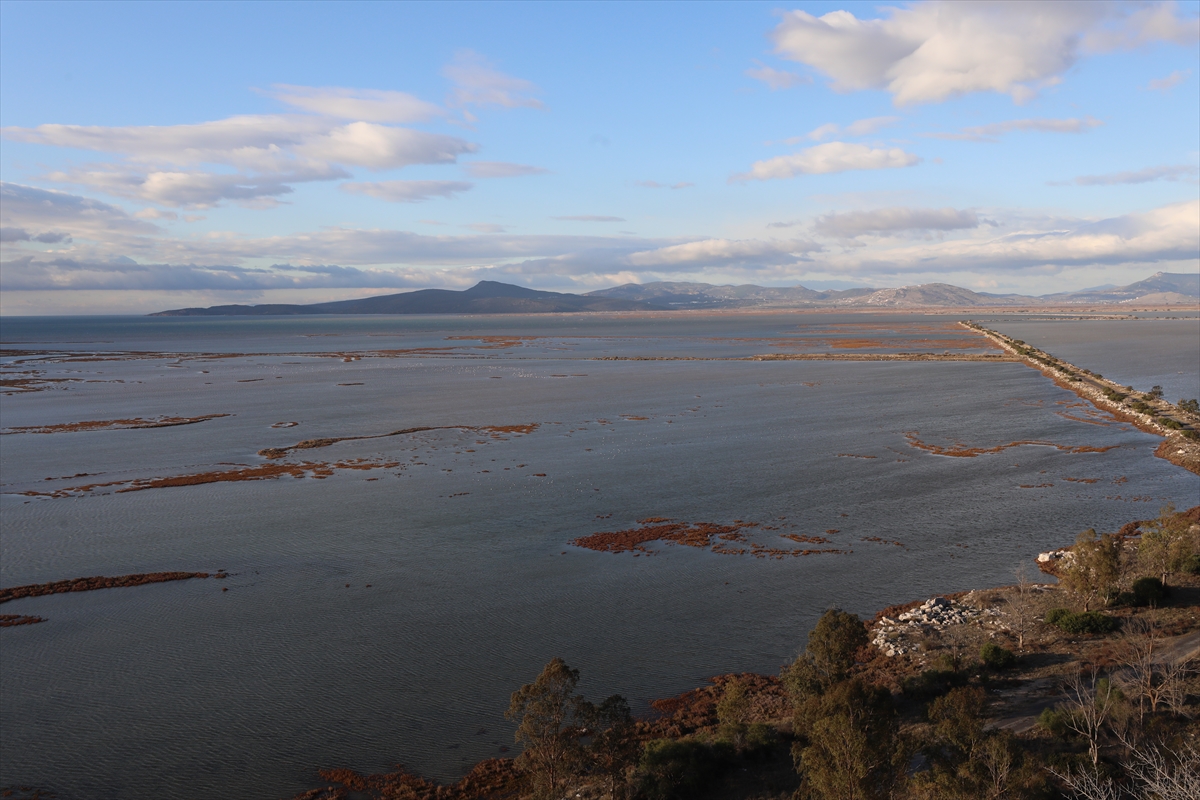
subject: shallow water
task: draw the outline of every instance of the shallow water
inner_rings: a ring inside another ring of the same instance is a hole
[[[764,343],[835,338],[888,339],[845,351],[909,349],[901,340],[970,338],[972,334],[912,329],[953,320],[906,315],[748,315],[232,320],[4,320],[8,370],[73,381],[3,400],[0,423],[7,428],[89,420],[224,413],[232,415],[182,427],[4,436],[0,583],[9,586],[87,575],[224,568],[232,577],[27,599],[3,608],[49,620],[0,632],[0,783],[45,785],[64,798],[283,797],[313,785],[318,766],[382,770],[397,762],[447,780],[512,743],[503,717],[509,694],[556,654],[583,672],[581,690],[595,699],[620,691],[640,709],[725,671],[774,672],[802,646],[804,633],[830,605],[866,614],[891,603],[1009,581],[1017,564],[1089,527],[1110,528],[1196,497],[1200,479],[1152,456],[1158,438],[1086,415],[1077,398],[1021,364],[953,362],[600,361],[612,356],[720,358],[784,350]],[[822,535],[847,552],[770,560],[655,543],[655,555],[597,553],[568,544],[578,536],[630,527],[649,516],[710,522],[754,521],[751,538],[770,547],[793,547],[781,534]],[[294,452],[285,460],[396,465],[307,477],[120,492],[131,481],[259,464],[258,450],[307,440],[441,425],[476,426],[354,441]],[[1021,440],[1114,449],[1084,453],[1028,444],[969,459],[940,456],[915,448],[906,433],[928,444],[990,447]],[[13,366],[15,349],[37,348],[147,353],[109,361],[42,358]],[[259,353],[231,358],[155,357],[149,351]],[[90,482],[115,484],[56,498],[21,494],[72,489]],[[455,347],[435,354],[356,354],[360,351]],[[526,434],[478,429],[536,423]]]
[[[1144,393],[1156,385],[1162,385],[1167,401],[1200,398],[1200,320],[1193,317],[1178,319],[1048,320],[996,320],[982,323],[1004,334],[1023,340],[1077,366],[1101,373],[1105,377]]]

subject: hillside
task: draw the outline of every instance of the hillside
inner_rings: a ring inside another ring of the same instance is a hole
[[[942,282],[893,288],[862,288],[834,291],[816,291],[802,286],[772,287],[660,281],[643,284],[630,283],[581,295],[529,289],[493,281],[483,281],[464,291],[432,289],[358,299],[303,305],[276,304],[219,306],[162,311],[149,316],[192,316],[356,314],[486,314],[756,308],[949,308],[1123,303],[1184,304],[1200,300],[1200,274],[1158,273],[1142,281],[1119,287],[1035,296],[981,293]]]

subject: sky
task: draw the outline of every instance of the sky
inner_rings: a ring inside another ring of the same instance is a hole
[[[483,279],[572,293],[659,280],[826,288],[951,283],[978,291],[1037,294],[1130,283],[1155,273],[1200,271],[1200,2],[639,3],[66,3],[1,1],[0,9],[0,314],[130,314],[223,303],[317,302],[426,288],[466,288]]]

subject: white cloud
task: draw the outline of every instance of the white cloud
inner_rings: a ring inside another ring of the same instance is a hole
[[[835,90],[845,92],[879,88],[890,92],[896,105],[937,102],[968,93],[990,91],[1011,95],[1018,103],[1030,99],[1040,87],[1055,83],[1085,52],[1103,52],[1162,41],[1188,45],[1197,39],[1197,19],[1179,16],[1173,3],[1128,4],[1063,2],[945,2],[934,0],[900,8],[885,8],[882,19],[860,19],[843,9],[817,17],[802,11],[786,12],[772,35],[778,55],[815,67],[830,77]]]
[[[133,214],[134,217],[141,219],[154,219],[177,220],[179,215],[174,212],[153,208],[145,208]]]
[[[575,215],[573,216],[558,216],[552,217],[552,219],[564,221],[601,222],[621,222],[627,221],[623,218],[613,216],[593,215]]]
[[[967,127],[956,133],[923,133],[922,136],[947,140],[970,141],[997,141],[999,136],[1016,131],[1030,131],[1054,133],[1082,133],[1092,128],[1102,126],[1103,122],[1090,116],[1083,118],[1052,119],[1046,118],[1031,118],[1006,121],[979,126]]]
[[[1048,220],[1052,225],[1029,228],[999,237],[958,239],[871,251],[855,250],[829,259],[829,267],[853,273],[875,274],[932,273],[937,272],[1054,271],[1069,267],[1136,264],[1149,265],[1158,262],[1182,262],[1181,269],[1200,269],[1200,228],[1195,224],[1200,215],[1200,200],[1164,206],[1144,213],[1135,213],[1097,221],[1077,220]]]
[[[504,233],[508,230],[507,226],[494,223],[471,223],[463,226],[479,233],[492,234]]]
[[[1200,171],[1196,166],[1188,165],[1165,165],[1134,171],[1125,171],[1099,175],[1081,176],[1066,182],[1053,182],[1049,185],[1073,185],[1088,186],[1147,183],[1158,180],[1174,181],[1185,175],[1195,175]]]
[[[827,174],[855,170],[869,170],[908,167],[920,162],[920,158],[899,148],[879,149],[864,145],[841,142],[831,142],[806,149],[794,154],[777,157],[752,164],[750,171],[732,176],[730,182],[787,178],[802,174]]]
[[[402,203],[417,203],[438,197],[449,198],[456,194],[470,190],[474,184],[458,181],[417,180],[411,181],[396,180],[392,181],[343,183],[339,187],[346,192],[366,195],[391,202]]]
[[[443,74],[453,82],[454,88],[451,93],[450,104],[458,107],[473,106],[498,106],[508,108],[526,107],[543,108],[543,103],[534,96],[541,90],[530,81],[510,76],[498,71],[481,55],[470,50],[462,50],[455,54],[455,59],[442,70]]]
[[[702,240],[633,253],[625,260],[632,266],[647,268],[682,267],[697,268],[711,266],[737,264],[770,264],[791,263],[797,260],[796,254],[821,250],[820,246],[808,240],[768,241],[754,239],[748,240],[706,239]]]
[[[161,232],[157,226],[130,215],[119,207],[71,194],[5,182],[0,184],[0,224],[36,231],[56,230],[78,237],[107,239],[127,246],[133,238]]]
[[[1160,79],[1153,79],[1148,82],[1147,87],[1149,90],[1160,91],[1167,91],[1182,82],[1185,78],[1191,74],[1191,69],[1186,70],[1178,70],[1174,71],[1169,75]]]
[[[108,127],[51,124],[28,128],[9,127],[1,131],[6,139],[66,148],[91,150],[125,156],[124,162],[53,172],[46,177],[51,180],[82,185],[116,195],[169,206],[210,207],[229,199],[253,207],[272,206],[280,196],[292,193],[292,183],[350,178],[343,164],[384,171],[416,164],[454,163],[459,155],[476,151],[477,145],[455,137],[365,122],[343,124],[324,118],[289,115],[240,116],[192,125]],[[208,165],[231,168],[233,172],[198,168]]]
[[[744,74],[751,78],[764,82],[773,91],[790,88],[794,86],[813,83],[811,77],[776,69],[755,61],[758,67],[746,70]]]
[[[504,162],[482,161],[473,161],[463,164],[467,172],[473,178],[482,179],[515,177],[544,174],[548,174],[549,170],[535,166]]]
[[[363,122],[355,122],[334,129],[320,136],[312,138],[296,148],[297,154],[324,161],[361,166],[376,170],[394,169],[416,164],[433,164],[454,163],[459,155],[476,151],[478,147],[455,137]]]
[[[947,231],[977,228],[981,223],[974,211],[949,208],[935,209],[907,208],[887,208],[868,211],[857,211],[827,214],[814,220],[814,231],[825,236],[845,238],[866,234],[882,234],[909,231]]]
[[[820,126],[807,134],[807,138],[816,141],[838,135],[857,136],[864,136],[869,135],[884,127],[900,122],[900,117],[890,116],[883,116],[858,120],[844,127],[831,123]],[[793,139],[786,140],[786,144],[797,144],[801,139],[797,137]]]
[[[446,112],[439,106],[422,100],[408,93],[397,91],[360,89],[337,87],[311,87],[282,84],[275,84],[269,95],[289,105],[322,115],[359,121],[405,123],[422,121],[442,115]]]
[[[546,282],[604,285],[605,275],[692,276],[698,279],[793,282],[812,272],[837,276],[940,275],[995,277],[1002,274],[1048,275],[1072,267],[1139,269],[1157,262],[1170,271],[1198,269],[1200,200],[1102,220],[1046,218],[989,212],[1004,219],[1006,235],[996,236],[984,218],[971,226],[973,212],[950,209],[889,209],[829,214],[814,221],[815,229],[838,236],[847,246],[825,246],[807,239],[652,239],[633,236],[571,235],[513,235],[485,222],[472,227],[488,235],[424,235],[402,230],[330,227],[262,238],[212,230],[200,236],[175,236],[114,206],[60,192],[3,183],[0,207],[4,262],[0,269],[0,289],[29,291],[50,290],[251,291],[333,288],[375,289],[468,284],[481,278],[531,277]],[[887,237],[862,239],[850,246],[849,236],[917,229],[947,233],[946,239],[896,243]]]

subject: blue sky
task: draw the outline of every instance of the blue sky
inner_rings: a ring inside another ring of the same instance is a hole
[[[950,282],[978,290],[1040,293],[1131,282],[1155,272],[1200,270],[1200,90],[1200,3],[696,3],[430,3],[5,3],[0,3],[0,98],[4,313],[117,313],[226,302],[311,302],[428,287],[463,288],[485,278],[556,290],[585,291],[632,281],[676,280],[822,287]]]

